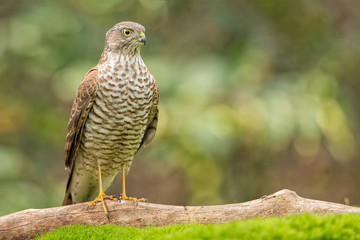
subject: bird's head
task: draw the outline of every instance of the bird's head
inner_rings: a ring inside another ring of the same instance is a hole
[[[146,44],[145,28],[140,24],[133,22],[120,22],[108,31],[106,35],[106,43],[105,48],[113,52],[120,52],[120,53],[133,55],[139,52],[142,46]]]

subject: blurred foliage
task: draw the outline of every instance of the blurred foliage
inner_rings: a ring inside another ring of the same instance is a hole
[[[161,95],[158,133],[152,145],[139,153],[128,176],[129,195],[149,198],[151,202],[174,204],[190,204],[203,205],[246,201],[288,187],[303,196],[339,202],[349,199],[350,204],[360,204],[359,120],[360,102],[360,32],[359,1],[294,1],[228,0],[224,1],[156,0],[112,0],[106,1],[84,0],[51,0],[47,1],[1,0],[0,6],[0,189],[2,193],[0,215],[28,208],[41,208],[61,205],[67,174],[64,170],[64,144],[69,113],[76,90],[85,72],[97,63],[104,45],[104,37],[107,30],[119,21],[130,20],[142,23],[147,29],[148,44],[142,50],[143,59],[158,82]],[[108,191],[113,194],[120,193],[120,178]]]

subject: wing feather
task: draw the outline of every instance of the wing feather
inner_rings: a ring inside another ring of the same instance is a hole
[[[154,77],[152,76],[154,79],[154,84],[156,97],[155,98],[154,105],[152,110],[152,114],[149,114],[153,117],[151,118],[150,118],[144,135],[141,143],[138,150],[143,146],[145,147],[150,144],[150,143],[153,139],[156,133],[158,121],[158,117],[159,111],[158,109],[159,95],[158,87]]]
[[[69,204],[71,203],[70,188],[70,184],[73,172],[76,157],[81,141],[84,126],[90,110],[91,110],[98,88],[98,82],[97,78],[98,70],[96,67],[88,71],[79,86],[72,108],[68,124],[68,129],[66,138],[65,151],[65,167],[70,170],[66,190],[66,194],[64,200],[63,205]]]
[[[98,88],[98,82],[97,78],[98,70],[96,67],[89,70],[86,74],[79,86],[72,108],[68,124],[68,129],[66,138],[65,149],[65,167],[70,170],[68,179],[67,184],[65,197],[63,203],[63,205],[71,204],[72,203],[70,191],[70,184],[73,172],[74,165],[76,157],[81,141],[83,130],[88,114],[92,107]]]
[[[65,164],[66,168],[71,168],[76,157],[76,154],[80,144],[82,135],[83,128],[87,118],[89,112],[91,108],[97,92],[98,88],[98,83],[97,78],[98,68],[93,68],[89,70],[81,82],[74,101],[70,115],[68,126],[68,130],[66,138],[65,151]]]

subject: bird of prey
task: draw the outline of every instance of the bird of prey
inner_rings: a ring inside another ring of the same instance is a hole
[[[111,185],[116,175],[122,170],[122,190],[121,199],[135,202],[146,200],[127,197],[125,189],[125,176],[131,165],[134,155],[141,147],[149,144],[155,135],[158,119],[158,108],[159,94],[157,84],[154,77],[149,72],[140,55],[140,48],[146,44],[145,28],[140,24],[133,22],[120,22],[106,33],[105,47],[97,65],[88,71],[80,84],[71,110],[65,148],[65,165],[69,172],[65,196],[63,205],[93,200],[88,207],[94,206],[97,202],[101,202],[107,217],[108,212],[103,199],[113,197],[105,195],[104,191]]]

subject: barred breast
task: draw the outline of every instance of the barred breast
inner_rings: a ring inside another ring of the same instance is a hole
[[[128,56],[118,56],[110,60],[99,66],[99,88],[92,109],[89,113],[87,121],[84,128],[82,142],[79,149],[83,157],[83,164],[87,170],[97,176],[97,162],[101,165],[102,175],[106,180],[107,177],[112,179],[120,170],[122,166],[129,168],[131,164],[132,160],[140,145],[147,126],[154,116],[151,116],[154,104],[156,91],[155,80],[148,71],[140,55],[132,58]]]

